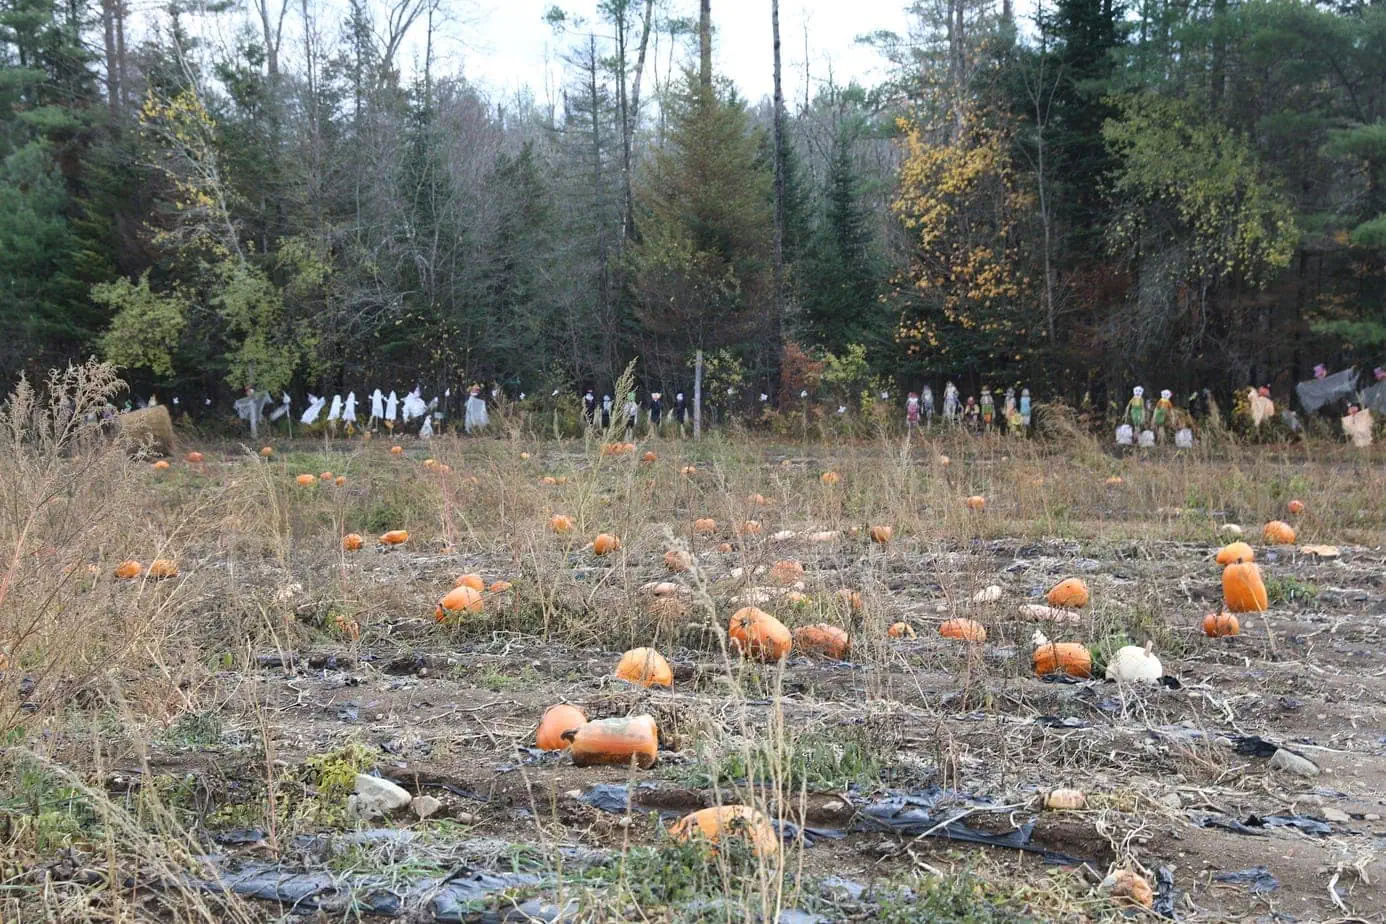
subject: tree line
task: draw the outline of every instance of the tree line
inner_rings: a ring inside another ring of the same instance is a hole
[[[717,26],[709,0],[601,0],[586,19],[555,6],[540,23],[564,49],[562,87],[496,98],[435,59],[447,9],[436,0],[350,0],[344,21],[311,0],[250,0],[147,8],[137,35],[128,0],[0,0],[0,378],[97,353],[118,363],[135,386],[196,397],[246,387],[324,391],[421,385],[432,394],[482,381],[533,394],[611,384],[633,356],[647,391],[691,391],[693,355],[705,354],[708,391],[768,392],[784,404],[827,382],[847,393],[955,379],[966,390],[1025,382],[1038,394],[1122,396],[1133,381],[1185,391],[1267,384],[1280,393],[1315,364],[1373,366],[1386,356],[1386,4],[1289,0],[1044,0],[1023,20],[1007,0],[916,0],[908,33],[864,36],[890,65],[879,86],[835,83],[826,67],[798,100],[783,96],[778,24],[764,60],[776,91],[751,102],[711,68]]]

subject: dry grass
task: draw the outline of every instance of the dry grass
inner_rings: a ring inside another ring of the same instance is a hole
[[[4,810],[2,865],[11,917],[73,921],[258,920],[265,910],[182,886],[205,852],[207,816],[158,786],[161,741],[196,716],[215,716],[247,742],[246,785],[259,794],[273,852],[326,823],[321,811],[286,815],[268,807],[312,796],[282,696],[265,685],[262,657],[275,653],[285,665],[325,647],[345,657],[424,651],[494,668],[491,690],[524,691],[572,656],[569,687],[617,712],[653,709],[716,801],[754,804],[773,817],[805,820],[816,792],[885,778],[1010,792],[1033,785],[1037,772],[1120,791],[1130,731],[1166,722],[1140,697],[1124,698],[1111,732],[1074,741],[1035,733],[1033,716],[1058,709],[1028,676],[1027,642],[1036,625],[972,600],[1020,545],[1065,548],[1152,574],[1153,558],[1184,542],[1210,548],[1233,521],[1254,535],[1294,497],[1306,502],[1299,541],[1375,544],[1386,531],[1386,475],[1379,457],[1316,443],[1251,449],[1230,444],[1120,458],[1072,425],[1045,442],[952,434],[799,444],[717,433],[700,443],[652,440],[633,455],[603,456],[598,448],[619,433],[564,444],[528,438],[517,425],[506,440],[435,439],[394,457],[386,440],[297,442],[264,461],[248,446],[206,448],[207,462],[158,471],[83,419],[119,386],[108,369],[89,365],[54,376],[40,391],[21,386],[0,415],[0,552],[1,730],[14,791]],[[825,621],[848,629],[862,678],[860,695],[838,696],[832,676],[745,665],[725,644],[730,598],[761,582],[755,571],[792,556],[808,566],[807,602],[764,604],[791,627]],[[1181,572],[1097,599],[1089,620],[1066,636],[1092,644],[1100,660],[1117,645],[1151,638],[1170,661],[1192,650],[1195,607]],[[794,844],[771,860],[745,865],[727,851],[699,876],[749,919],[800,905],[812,852]],[[690,673],[671,694],[630,694],[593,679],[584,665],[647,643],[677,654]],[[515,582],[514,590],[454,626],[433,623],[433,603],[466,571]],[[1139,819],[1161,810],[1139,801],[1099,809],[1093,825],[1119,863],[1139,866]],[[525,771],[535,821],[528,837],[552,870],[568,862],[560,848],[573,835],[554,814],[557,800]],[[617,832],[631,868],[588,885],[615,909],[650,899],[629,876],[648,840],[637,826]],[[1211,788],[1231,783],[1227,752],[1190,736],[1169,764]],[[697,556],[678,603],[654,604],[640,587],[663,576],[663,552],[677,546]],[[1062,914],[1094,911],[1085,883],[1069,882],[1018,900]],[[932,635],[938,622],[960,614],[984,621],[988,646],[943,646]],[[112,579],[123,559],[176,559],[181,573],[169,581]],[[411,539],[401,552],[344,552],[343,533],[377,534],[408,528]],[[1210,689],[1191,723],[1215,735],[1237,703]],[[534,719],[482,726],[487,747],[517,751]],[[888,856],[927,879],[943,860],[899,850]],[[512,649],[545,650],[541,674],[513,670]],[[586,548],[599,531],[620,536],[621,551],[598,561]],[[913,622],[922,642],[903,646],[885,636],[896,619]],[[1269,660],[1273,637],[1252,631],[1242,651]],[[559,537],[546,527],[550,513],[572,515],[577,528]],[[872,525],[892,525],[895,540],[879,547],[863,538]],[[294,476],[327,471],[347,479],[300,487]],[[693,519],[716,518],[716,536],[694,534]],[[862,593],[859,612],[837,598],[840,587]],[[984,735],[957,721],[971,714],[987,716]],[[812,531],[841,531],[837,542],[807,543]],[[438,746],[461,756],[469,745],[440,738]],[[988,498],[982,513],[963,504],[973,493]],[[122,790],[114,776],[144,781]]]

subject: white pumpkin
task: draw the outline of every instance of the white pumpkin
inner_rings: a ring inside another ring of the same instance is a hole
[[[1125,646],[1118,650],[1109,661],[1106,670],[1106,679],[1124,683],[1157,683],[1164,673],[1161,662],[1153,653],[1153,643],[1148,641],[1145,646]]]
[[[797,534],[791,530],[780,530],[771,535],[770,541],[776,543],[781,543],[793,540]]]
[[[973,597],[973,602],[981,604],[989,604],[998,602],[1002,598],[1003,591],[1001,587],[997,585],[990,585],[976,592]]]
[[[1242,528],[1236,524],[1225,524],[1219,529],[1223,533],[1232,536],[1241,536],[1243,532]]]

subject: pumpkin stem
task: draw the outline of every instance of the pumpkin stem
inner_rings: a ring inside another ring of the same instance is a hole
[[[571,744],[575,739],[578,730],[574,728],[572,729],[567,729],[560,734],[560,738],[570,743]]]

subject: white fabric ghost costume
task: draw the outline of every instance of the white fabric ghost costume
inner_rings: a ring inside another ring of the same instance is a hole
[[[333,396],[327,418],[329,422],[335,422],[341,419],[343,404],[342,397],[338,394]]]
[[[370,397],[371,405],[371,420],[381,420],[384,416],[384,396],[381,391],[377,388]]]
[[[308,406],[301,418],[301,423],[305,425],[310,425],[314,423],[322,411],[326,403],[326,398],[314,396],[310,393],[308,396]]]
[[[403,400],[403,421],[407,423],[415,418],[424,416],[428,407],[421,397],[420,389],[416,388],[405,396]]]
[[[287,393],[283,393],[281,404],[270,413],[269,418],[272,421],[276,421],[283,417],[290,412],[291,398]]]
[[[348,423],[354,423],[357,421],[356,408],[357,401],[354,392],[349,392],[344,404],[341,419]]]
[[[386,400],[384,418],[387,421],[393,422],[397,419],[398,405],[398,399],[395,392],[391,391]]]
[[[489,423],[489,419],[485,401],[478,391],[474,391],[466,401],[464,424],[465,432],[470,433],[486,428]]]

